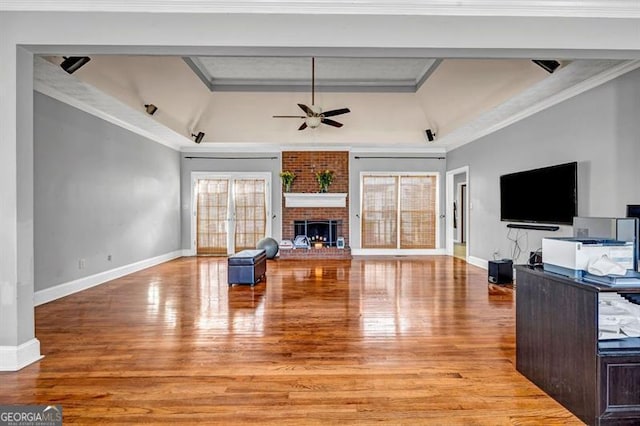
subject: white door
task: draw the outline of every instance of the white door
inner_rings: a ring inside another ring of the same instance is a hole
[[[244,249],[255,249],[256,243],[270,233],[270,221],[266,220],[270,217],[269,199],[270,195],[270,174],[266,176],[246,176],[241,174],[227,175],[218,175],[197,173],[192,177],[194,190],[193,219],[192,229],[193,253],[200,255],[223,255],[232,254]]]

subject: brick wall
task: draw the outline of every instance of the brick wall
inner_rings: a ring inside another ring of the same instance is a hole
[[[349,193],[349,157],[347,151],[284,151],[282,155],[282,170],[292,171],[297,175],[291,187],[291,192],[298,193],[319,193],[319,186],[315,177],[315,172],[327,169],[334,171],[334,180],[329,189],[329,193]],[[282,203],[282,232],[283,238],[292,240],[295,236],[293,226],[295,220],[322,220],[333,219],[342,221],[342,227],[337,233],[345,239],[345,244],[349,247],[349,196],[347,196],[347,203],[345,208],[285,208],[283,196]]]

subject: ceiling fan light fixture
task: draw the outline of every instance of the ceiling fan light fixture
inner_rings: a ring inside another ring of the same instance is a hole
[[[322,121],[320,116],[310,116],[312,117],[307,117],[305,121],[308,127],[312,128],[316,128],[319,127]]]

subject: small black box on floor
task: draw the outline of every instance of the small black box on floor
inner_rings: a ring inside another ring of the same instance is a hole
[[[488,261],[488,282],[496,284],[508,284],[512,283],[513,279],[513,261],[509,259],[504,259],[500,260]]]
[[[265,276],[266,272],[266,252],[263,248],[258,250],[244,250],[229,257],[228,260],[228,283],[230,287],[233,284],[249,284],[253,286]]]

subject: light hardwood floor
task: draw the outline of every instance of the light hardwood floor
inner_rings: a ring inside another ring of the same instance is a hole
[[[46,358],[16,373],[0,373],[0,404],[62,404],[65,423],[116,423],[285,424],[429,424],[518,425],[581,424],[575,417],[514,370],[514,295],[512,291],[489,295],[486,271],[451,257],[356,258],[352,261],[268,261],[267,284],[227,287],[225,258],[182,258],[128,276],[36,308],[36,332]]]

